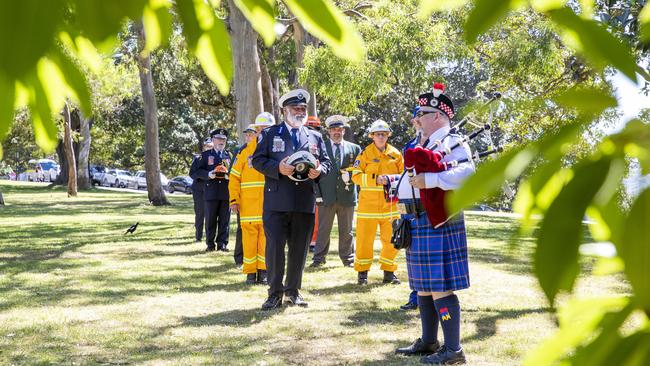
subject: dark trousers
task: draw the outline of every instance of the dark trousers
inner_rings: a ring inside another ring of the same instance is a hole
[[[263,220],[266,239],[266,248],[265,252],[269,286],[269,295],[275,294],[281,296],[283,292],[288,295],[295,295],[301,287],[302,276],[315,219],[315,215],[311,213],[264,211]],[[286,280],[283,285],[285,270],[285,244],[288,248],[286,262]]]
[[[353,228],[353,224],[354,206],[348,207],[335,203],[327,206],[319,206],[318,211],[318,233],[314,252],[313,261],[317,263],[325,263],[327,255],[329,251],[331,233],[335,214],[337,218],[339,238],[338,241],[339,257],[344,264],[349,264],[354,262],[354,239],[352,234]]]
[[[240,265],[244,264],[243,263],[243,253],[242,236],[242,232],[240,220],[240,215],[238,212],[237,217],[237,221],[236,240],[234,253],[233,257],[234,257],[235,264]]]
[[[204,225],[205,217],[205,208],[204,191],[200,190],[193,190],[192,195],[194,204],[195,222],[194,224],[195,228],[195,239],[198,241],[202,240],[203,236]]]
[[[208,248],[215,248],[215,240],[218,247],[227,247],[229,231],[230,211],[228,200],[206,200],[205,203],[206,229],[206,243]]]

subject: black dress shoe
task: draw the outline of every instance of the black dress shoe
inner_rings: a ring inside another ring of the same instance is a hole
[[[440,345],[437,340],[433,343],[424,343],[421,338],[417,338],[411,345],[402,348],[398,348],[395,352],[396,354],[400,354],[409,356],[414,355],[427,355],[435,353],[436,351],[440,349]]]
[[[206,248],[205,251],[206,252],[212,252],[216,250],[215,247],[210,247],[210,246]]]
[[[400,305],[400,310],[405,311],[415,310],[418,308],[418,304],[415,302],[409,302],[405,304],[401,306]]]
[[[304,300],[300,294],[295,294],[297,295],[291,295],[287,297],[289,298],[285,301],[287,305],[292,306],[296,306],[307,307],[308,303]]]
[[[227,246],[218,246],[217,250],[219,251],[228,252],[230,251],[225,247]]]
[[[443,365],[458,365],[466,363],[466,359],[463,350],[454,351],[444,346],[442,346],[439,351],[434,354],[421,358],[421,362],[426,364]]]
[[[354,266],[353,263],[354,262],[344,262],[343,265],[345,267],[352,267]]]
[[[394,275],[394,272],[386,271],[384,271],[384,275],[383,282],[385,284],[391,284],[398,285],[401,283],[399,279]]]
[[[368,283],[368,271],[362,271],[358,272],[358,285],[367,285]]]
[[[274,295],[270,295],[267,299],[262,306],[262,310],[271,310],[281,308],[282,303],[282,299],[280,296]]]
[[[251,273],[247,274],[247,277],[245,282],[247,285],[251,285],[256,283],[257,279],[257,274],[255,273]]]
[[[323,266],[324,264],[324,262],[317,262],[316,261],[312,262],[309,266],[311,268],[318,268]]]
[[[268,283],[267,275],[267,271],[265,270],[258,270],[257,273],[257,282],[258,284],[267,285]]]

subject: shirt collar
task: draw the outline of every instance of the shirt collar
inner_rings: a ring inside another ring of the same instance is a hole
[[[433,146],[432,145],[436,142],[434,141],[440,140],[446,136],[449,132],[450,131],[450,127],[448,126],[444,126],[436,131],[429,137],[429,141],[427,147]]]

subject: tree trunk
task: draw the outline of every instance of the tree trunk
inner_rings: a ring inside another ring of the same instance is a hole
[[[149,54],[145,55],[142,53],[145,43],[145,36],[142,21],[135,22],[135,28],[138,35],[138,67],[142,93],[145,124],[145,165],[147,189],[149,201],[155,206],[168,205],[170,204],[165,195],[161,182],[159,150],[159,125],[157,115],[157,106],[154,93],[151,71],[151,63]]]
[[[68,163],[66,157],[66,153],[64,147],[64,141],[60,138],[57,145],[56,150],[60,166],[60,173],[56,180],[50,185],[67,185],[68,179]]]
[[[271,114],[275,115],[275,106],[274,93],[272,80],[268,70],[267,66],[263,60],[260,60],[260,67],[262,78],[261,77],[262,83],[263,107],[264,111],[270,112]]]
[[[68,180],[67,184],[68,188],[68,197],[77,197],[77,180],[74,147],[73,148],[72,133],[70,112],[68,103],[66,102],[63,110],[64,126],[64,147],[65,155],[68,167]]]
[[[301,85],[299,84],[298,71],[304,67],[304,51],[306,45],[315,45],[316,39],[307,32],[299,22],[293,22],[294,32],[294,39],[296,54],[296,76],[294,82],[294,86],[301,87],[309,92],[311,96],[307,109],[308,115],[317,117],[318,115],[316,104],[316,96],[307,83]]]
[[[237,131],[240,143],[244,143],[244,136],[243,132],[247,125],[254,122],[256,116],[263,110],[262,89],[262,79],[259,56],[257,46],[257,34],[237,7],[232,0],[228,1],[230,12],[230,23],[234,61],[234,87]]]
[[[76,113],[79,119],[80,125],[78,161],[77,175],[78,177],[78,188],[83,190],[92,188],[91,180],[89,173],[89,155],[91,143],[90,126],[90,119],[85,118],[78,109]]]

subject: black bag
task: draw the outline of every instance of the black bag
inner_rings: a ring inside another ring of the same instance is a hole
[[[391,242],[397,250],[410,248],[411,243],[412,239],[411,234],[411,219],[403,219],[401,218],[393,221],[393,232],[391,238]]]

